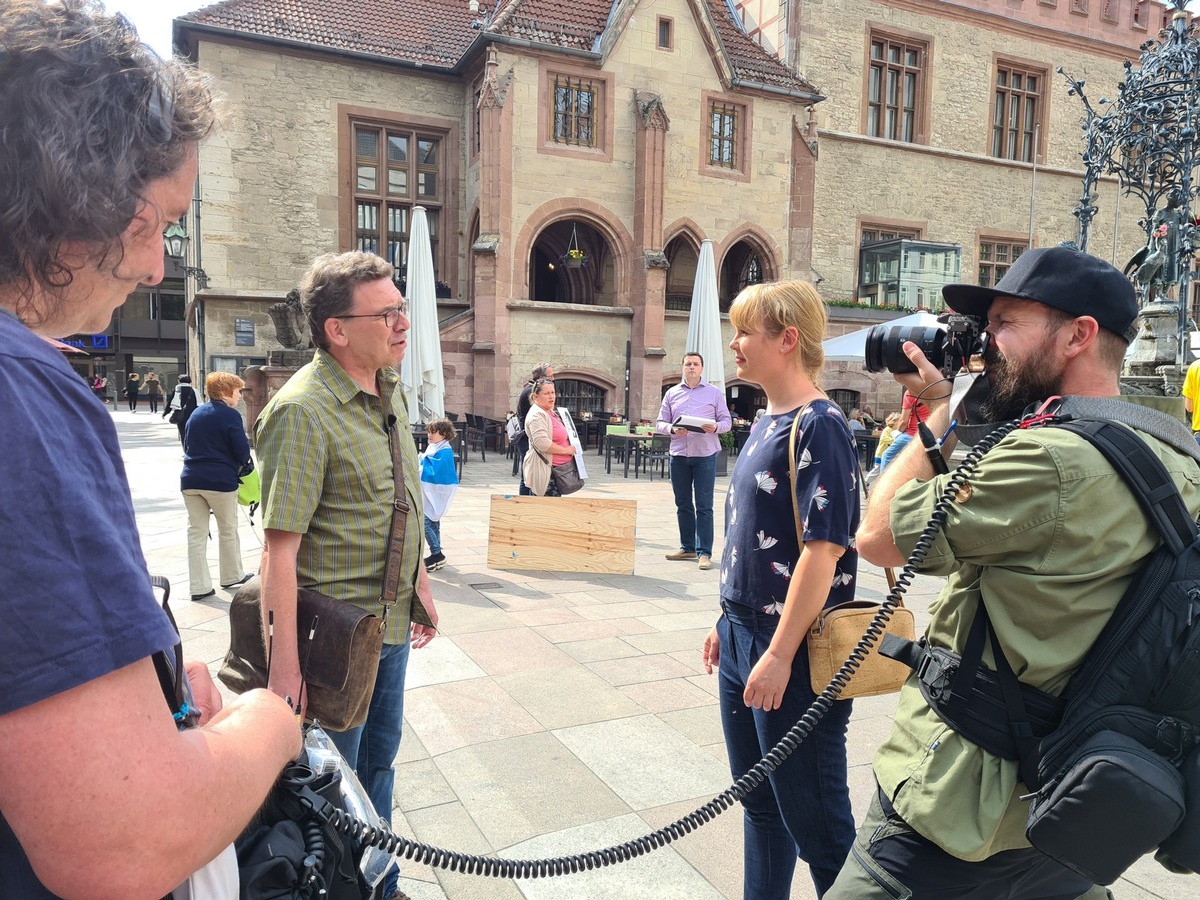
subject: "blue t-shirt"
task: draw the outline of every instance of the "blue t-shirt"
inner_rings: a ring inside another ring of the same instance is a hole
[[[722,599],[775,616],[782,612],[794,566],[800,554],[791,495],[788,450],[791,427],[798,410],[776,415],[764,415],[754,426],[735,463],[726,500],[726,528],[719,589]],[[854,598],[858,557],[854,541],[860,518],[858,462],[855,443],[838,405],[820,398],[803,408],[796,438],[796,482],[794,490],[804,541],[825,541],[848,548],[838,561],[825,608]]]
[[[100,677],[173,646],[178,638],[152,591],[140,544],[127,480],[112,417],[58,352],[9,313],[0,309],[0,548],[0,699],[0,716],[21,709]],[[0,895],[26,898],[52,896],[39,885],[9,827],[0,814]]]
[[[250,448],[241,417],[237,410],[218,400],[199,406],[187,421],[184,441],[185,459],[181,477],[181,491],[190,489],[223,492],[238,491],[238,473],[241,467],[250,457]]]

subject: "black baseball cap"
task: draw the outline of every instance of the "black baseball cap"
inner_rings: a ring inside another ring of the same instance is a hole
[[[946,303],[956,312],[984,317],[992,301],[997,297],[1006,296],[1035,301],[1075,316],[1091,316],[1103,327],[1122,337],[1127,343],[1132,342],[1137,332],[1135,325],[1138,306],[1133,286],[1114,266],[1098,258],[1072,248],[1057,246],[1027,250],[1021,254],[996,285],[990,288],[967,284],[943,285],[942,292]]]

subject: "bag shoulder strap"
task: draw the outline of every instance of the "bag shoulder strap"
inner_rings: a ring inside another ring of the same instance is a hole
[[[1099,450],[1121,476],[1138,501],[1139,505],[1175,555],[1179,555],[1200,536],[1200,531],[1172,478],[1159,458],[1133,430],[1103,420],[1073,419],[1058,426],[1084,437]],[[1198,449],[1195,440],[1188,436],[1193,449]]]
[[[808,403],[798,411],[790,429],[788,448],[788,458],[790,482],[790,496],[797,538],[798,547],[803,548],[802,527],[796,497],[796,456],[795,451],[799,424],[802,414],[808,408]],[[894,571],[891,567],[884,567],[883,570],[890,590],[895,588],[897,582]],[[904,606],[903,598],[901,594],[897,599],[897,604],[900,608]],[[866,481],[862,477],[860,465],[859,471],[860,485]],[[862,560],[860,556],[860,565]]]
[[[399,587],[400,573],[408,516],[411,510],[407,500],[403,467],[403,455],[400,445],[398,431],[393,417],[390,417],[386,426],[393,465],[394,497],[391,529],[385,559],[385,576],[381,599],[385,609],[385,617],[391,606],[395,604]]]
[[[1110,420],[1122,423],[1164,441],[1180,452],[1200,462],[1200,449],[1190,429],[1177,419],[1157,409],[1111,398],[1068,396],[1063,399],[1058,411],[1074,419],[1089,419]]]

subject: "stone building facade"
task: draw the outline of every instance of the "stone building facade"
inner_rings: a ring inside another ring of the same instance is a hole
[[[472,14],[465,0],[395,5],[390,21],[333,3],[307,3],[302,17],[283,0],[244,0],[208,8],[176,21],[176,38],[226,98],[224,130],[202,148],[199,222],[193,222],[210,286],[193,303],[193,324],[204,331],[202,369],[216,356],[261,357],[276,346],[257,328],[253,353],[236,346],[231,320],[262,320],[266,306],[283,298],[316,254],[364,246],[400,262],[412,205],[428,208],[435,237],[435,268],[448,296],[439,302],[449,409],[502,417],[534,364],[550,359],[576,408],[654,416],[665,384],[677,383],[697,256],[703,239],[714,241],[723,306],[748,282],[809,275],[815,152],[810,110],[819,92],[743,34],[724,0],[583,1],[569,7],[547,0],[518,0]],[[573,269],[575,250],[587,263]]]
[[[466,0],[345,7],[334,0],[240,0],[208,7],[176,21],[176,43],[208,73],[225,99],[224,130],[202,148],[198,212],[188,224],[210,284],[189,306],[194,371],[256,363],[275,347],[265,317],[319,253],[363,247],[402,262],[412,206],[427,207],[433,231],[448,409],[502,418],[533,365],[551,360],[570,406],[653,417],[665,385],[677,382],[699,243],[713,240],[723,309],[745,283],[791,277],[811,279],[831,305],[831,336],[897,315],[864,302],[860,250],[864,242],[902,236],[957,247],[961,281],[995,280],[1019,250],[1074,238],[1080,181],[1080,107],[1055,69],[1060,66],[1102,91],[1119,80],[1122,65],[1162,24],[1163,8],[1154,2],[1058,0],[583,0],[499,0],[472,13]],[[1117,216],[1114,185],[1102,183],[1090,250],[1122,260],[1142,242],[1135,209]],[[829,365],[824,384],[845,403],[895,408],[895,383],[851,365]],[[761,396],[726,373],[731,402],[750,416]],[[875,285],[874,303],[889,300],[884,286]],[[929,305],[926,293],[899,305]]]
[[[861,248],[873,240],[904,237],[961,247],[959,281],[994,284],[1021,250],[1077,239],[1076,209],[1082,189],[1082,106],[1057,68],[1086,81],[1091,97],[1114,96],[1126,60],[1136,60],[1139,46],[1169,24],[1170,11],[1152,0],[836,0],[735,0],[750,35],[819,86],[828,99],[815,107],[821,151],[815,179],[812,268],[824,278],[819,288],[828,302],[864,301],[870,279],[860,261]],[[1146,239],[1136,220],[1145,213],[1127,199],[1121,209],[1114,180],[1103,180],[1094,203],[1099,208],[1087,249],[1121,266]],[[865,377],[860,366],[833,364],[826,370],[825,389],[858,394],[878,411],[895,407],[898,391],[891,379]],[[904,305],[926,308],[930,299],[909,296]],[[838,322],[834,330],[849,330],[858,324]]]

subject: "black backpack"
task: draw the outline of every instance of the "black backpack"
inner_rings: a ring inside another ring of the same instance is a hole
[[[1021,755],[1023,781],[1038,791],[1031,804],[1026,834],[1032,845],[1098,884],[1111,884],[1139,857],[1160,847],[1159,859],[1176,871],[1200,871],[1200,530],[1161,460],[1133,430],[1104,420],[1069,420],[1058,425],[1088,439],[1120,473],[1163,540],[1132,581],[1103,631],[1064,690],[1065,709],[1056,728],[1032,745],[1033,753]],[[999,679],[1013,678],[1010,667],[997,663]],[[1009,707],[1012,728],[1021,729],[1021,718]]]
[[[1200,459],[1194,438],[1176,422],[1157,412],[1111,401],[1070,398],[1062,403],[1064,413],[1023,421],[1020,426],[1047,425],[1069,429],[1095,445],[1126,482],[1164,543],[1150,554],[1060,697],[1020,683],[1005,656],[988,617],[986,597],[980,602],[961,655],[927,643],[883,638],[879,653],[909,664],[927,704],[954,730],[994,755],[1018,762],[1021,780],[1033,792],[1026,833],[1031,845],[1097,884],[1111,884],[1140,857],[1159,848],[1158,860],[1175,872],[1200,872],[1200,530],[1164,465],[1134,430],[1115,423],[1111,418],[1138,426],[1193,458]],[[996,671],[980,665],[984,648],[990,641]]]

